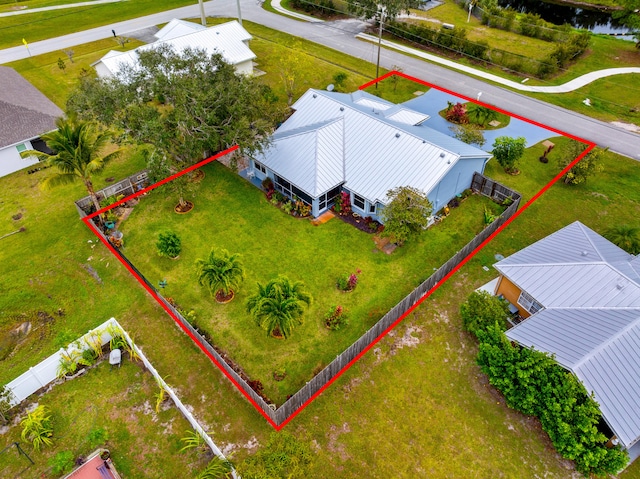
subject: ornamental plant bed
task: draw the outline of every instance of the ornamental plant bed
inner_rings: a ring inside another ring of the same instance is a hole
[[[374,324],[387,311],[425,279],[424,271],[441,265],[482,229],[484,206],[492,202],[485,197],[473,196],[461,207],[452,211],[447,221],[425,231],[392,256],[376,254],[371,250],[370,235],[344,222],[331,222],[315,227],[309,222],[301,222],[290,216],[284,215],[263,199],[263,193],[220,164],[212,163],[203,167],[207,173],[195,193],[200,204],[197,215],[168,215],[166,205],[173,200],[163,194],[161,186],[143,199],[122,227],[127,237],[126,257],[148,278],[166,278],[167,286],[163,292],[174,298],[187,310],[195,312],[199,330],[205,333],[215,347],[233,357],[251,381],[261,381],[263,394],[278,406],[310,379],[315,365],[326,365]],[[305,310],[303,324],[295,328],[287,339],[275,340],[258,327],[246,309],[246,299],[255,292],[257,282],[264,284],[279,275],[284,275],[295,281],[302,281],[313,298],[312,304]],[[235,300],[223,306],[217,304],[208,291],[198,285],[195,277],[195,260],[207,254],[213,245],[241,255],[246,271],[246,280],[235,292]],[[149,243],[158,229],[170,229],[180,236],[183,247],[180,261],[170,263],[154,254],[149,254]],[[339,304],[349,311],[350,324],[337,336],[326,329],[323,318],[330,306]],[[335,287],[337,276],[362,270],[357,288],[347,295]],[[282,381],[275,381],[272,372],[284,368],[288,374]],[[349,215],[355,225],[365,225],[365,219]]]

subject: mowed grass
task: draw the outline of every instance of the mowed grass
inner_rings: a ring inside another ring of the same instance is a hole
[[[86,457],[98,447],[109,448],[115,467],[123,477],[192,477],[206,465],[206,457],[198,458],[194,451],[179,453],[183,444],[180,439],[193,429],[170,399],[163,403],[158,413],[155,409],[158,387],[153,376],[140,365],[124,359],[121,368],[111,368],[108,361],[104,361],[76,379],[56,385],[52,390],[42,396],[33,398],[31,402],[46,406],[50,412],[53,430],[53,445],[36,452],[31,444],[22,440],[20,434],[22,429],[19,424],[13,426],[2,436],[4,445],[17,441],[35,463],[23,475],[15,475],[29,464],[26,458],[15,453],[15,448],[0,456],[0,476],[5,477],[33,477],[52,478],[61,477],[49,470],[49,463],[58,452],[69,451],[73,454],[73,460],[80,456]],[[108,441],[92,441],[90,435],[102,430]]]
[[[287,215],[267,202],[262,192],[220,164],[215,163],[203,167],[206,174],[193,198],[195,209],[186,215],[177,215],[172,210],[177,201],[175,194],[160,190],[143,199],[119,229],[126,235],[124,253],[153,284],[164,278],[169,283],[162,293],[173,299],[186,311],[195,310],[198,324],[208,332],[214,344],[227,352],[252,378],[262,381],[267,396],[278,405],[296,391],[317,372],[351,344],[401,299],[482,230],[484,206],[497,211],[501,209],[485,197],[473,196],[467,199],[442,222],[429,229],[389,256],[375,249],[373,237],[337,219],[316,227],[307,219],[297,219]],[[295,281],[302,281],[314,298],[303,325],[295,329],[291,338],[281,341],[270,337],[256,325],[246,310],[246,298],[257,290],[256,282],[263,284],[279,275],[284,275]],[[226,305],[218,305],[208,291],[197,284],[194,260],[207,257],[211,247],[241,254],[247,271],[247,279],[233,301]],[[158,233],[164,230],[174,231],[180,236],[184,247],[178,260],[162,259],[154,251]],[[350,315],[350,325],[335,333],[324,327],[323,317],[333,305],[342,305]],[[336,288],[337,277],[358,272],[358,287],[352,293],[343,293]],[[274,381],[273,372],[279,369],[288,371],[285,381]]]
[[[363,474],[371,478],[452,477],[540,477],[579,478],[570,462],[558,458],[538,421],[515,412],[505,406],[502,396],[491,387],[475,363],[477,349],[476,340],[462,330],[459,305],[474,289],[496,277],[497,273],[491,266],[497,261],[495,254],[509,255],[578,219],[601,234],[608,226],[621,223],[637,224],[640,217],[640,166],[636,161],[607,152],[603,162],[605,170],[582,185],[555,184],[517,218],[412,314],[296,418],[291,426],[311,435],[318,443],[318,451],[329,451],[330,468],[340,471],[340,477],[355,478]],[[550,164],[540,164],[535,147],[522,158],[519,176],[506,175],[492,159],[487,168],[488,175],[522,192],[527,201],[560,171],[555,163],[564,140],[555,138],[556,147],[550,154]],[[620,477],[627,479],[640,477],[640,462],[636,461]],[[328,468],[319,458],[310,477],[320,477]]]
[[[21,46],[24,37],[29,43],[93,28],[103,26],[108,33],[111,29],[110,24],[184,6],[193,5],[193,2],[186,0],[137,0],[84,6],[80,7],[4,17],[0,19],[1,30],[0,43],[0,49]],[[30,1],[21,4],[31,5]]]
[[[323,393],[287,426],[287,430],[312,446],[316,458],[307,473],[308,477],[427,477],[438,478],[461,477],[573,477],[571,465],[557,456],[536,421],[508,410],[475,365],[475,341],[461,330],[457,307],[474,288],[497,275],[480,267],[495,263],[494,253],[509,254],[577,219],[600,232],[608,226],[640,217],[638,192],[640,173],[635,161],[608,152],[604,172],[580,186],[555,185],[398,327]],[[57,349],[56,336],[67,331],[74,339],[113,315],[134,335],[139,346],[206,426],[218,445],[233,450],[238,461],[267,440],[271,427],[173,323],[101,244],[92,248],[93,235],[80,223],[72,201],[86,194],[78,183],[44,193],[36,185],[51,169],[33,175],[20,172],[0,179],[0,222],[2,234],[26,226],[28,231],[0,240],[0,323],[4,332],[22,322],[14,316],[45,309],[56,318],[54,323],[30,336],[0,366],[0,383],[10,380]],[[548,165],[536,161],[543,148],[522,161],[520,176],[503,175],[490,161],[487,173],[519,189],[528,199],[557,173],[554,150]],[[143,166],[123,161],[111,165],[96,181],[98,187],[105,186],[104,177],[120,177],[138,171]],[[640,461],[620,476],[628,479],[640,477]],[[103,281],[99,285],[81,265],[93,265]],[[167,477],[143,471],[131,477]],[[373,75],[376,68],[363,62],[365,75]],[[17,211],[26,214],[22,221],[10,219]],[[62,305],[66,315],[57,318],[55,311]],[[407,326],[422,328],[407,335]]]
[[[33,85],[63,110],[66,106],[66,102],[70,92],[77,84],[82,74],[95,75],[95,69],[90,65],[112,50],[125,52],[144,44],[136,40],[130,40],[123,48],[112,38],[102,40],[73,47],[73,61],[62,51],[53,52],[10,63],[6,65],[15,69]],[[58,62],[59,58],[63,60],[65,68],[61,69]]]

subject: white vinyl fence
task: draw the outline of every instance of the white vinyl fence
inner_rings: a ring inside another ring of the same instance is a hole
[[[139,348],[133,342],[127,333],[115,319],[113,317],[69,345],[66,349],[62,349],[49,357],[6,385],[13,392],[13,399],[12,404],[15,406],[34,393],[57,379],[58,368],[62,355],[77,351],[81,352],[89,348],[92,341],[99,340],[101,345],[107,344],[112,338],[109,332],[115,329],[121,334],[159,384],[171,398],[178,409],[184,416],[194,429],[204,440],[217,457],[226,460],[224,455],[191,413],[185,406],[170,386],[169,387]],[[232,475],[235,479],[240,479],[236,472],[233,468]]]

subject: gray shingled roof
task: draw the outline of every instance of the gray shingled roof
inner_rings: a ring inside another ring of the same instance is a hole
[[[295,113],[281,126],[273,137],[273,144],[265,153],[255,159],[315,197],[344,181],[348,189],[372,202],[385,203],[387,190],[400,186],[413,186],[428,194],[457,162],[470,158],[490,158],[490,154],[426,127],[412,124],[422,122],[425,116],[405,108],[399,109],[393,104],[361,91],[350,94],[309,90],[293,106]],[[288,132],[313,132],[317,133],[294,142]],[[321,131],[326,132],[326,123],[337,125],[329,134],[320,135]],[[343,154],[338,162],[337,154]],[[327,155],[332,155],[330,162]]]
[[[521,289],[529,293],[545,308],[508,331],[506,336],[526,347],[554,354],[559,364],[571,371],[580,379],[588,392],[593,392],[605,419],[622,444],[629,448],[640,440],[640,408],[638,402],[640,395],[640,277],[638,273],[640,258],[625,252],[579,222],[576,222],[497,263],[495,268]]]
[[[55,121],[57,117],[63,116],[63,111],[59,108],[12,68],[0,66],[0,116],[2,123],[0,130],[0,148],[15,144],[35,138],[42,134],[55,129]]]

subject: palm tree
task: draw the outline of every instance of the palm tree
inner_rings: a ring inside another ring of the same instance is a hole
[[[492,121],[497,120],[499,114],[494,110],[490,108],[475,104],[468,109],[467,114],[468,118],[477,124],[483,127],[488,123]]]
[[[230,255],[227,250],[221,249],[217,252],[212,248],[207,259],[199,259],[195,262],[197,269],[198,282],[202,286],[207,286],[211,294],[214,295],[218,302],[225,302],[233,299],[234,292],[245,278],[245,272],[244,267],[237,254]]]
[[[635,255],[640,255],[640,228],[638,227],[628,225],[616,225],[606,230],[603,236],[610,241],[629,253]]]
[[[266,330],[267,335],[288,338],[294,326],[302,324],[303,304],[310,305],[312,300],[311,295],[306,292],[301,281],[293,282],[286,277],[280,276],[270,281],[264,286],[258,283],[258,292],[247,299],[247,309],[252,315],[259,326]]]
[[[100,209],[99,201],[93,187],[92,178],[93,174],[102,170],[107,163],[120,155],[122,150],[118,149],[104,156],[106,148],[110,146],[110,141],[113,135],[109,130],[100,130],[96,123],[84,121],[79,121],[74,118],[60,118],[56,120],[57,130],[46,134],[41,137],[54,154],[49,154],[32,150],[23,152],[22,156],[36,155],[39,159],[47,161],[50,166],[55,166],[59,171],[56,175],[48,177],[41,185],[42,189],[48,189],[59,185],[73,182],[79,179],[84,183],[96,211]]]

